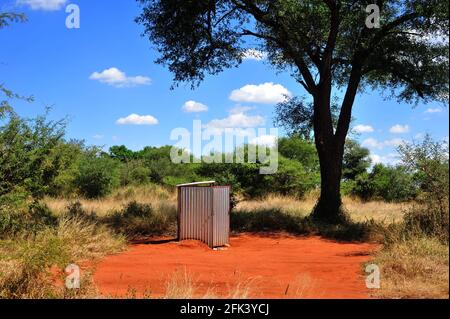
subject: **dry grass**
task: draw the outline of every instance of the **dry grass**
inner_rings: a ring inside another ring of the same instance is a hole
[[[228,291],[226,295],[220,294],[217,293],[213,283],[211,283],[204,293],[200,293],[198,288],[199,284],[188,271],[185,269],[175,271],[168,280],[166,284],[166,292],[163,298],[168,299],[196,299],[200,298],[205,299],[244,299],[248,298],[255,285],[253,279],[241,280],[236,281],[233,285],[228,285],[227,289]]]
[[[296,277],[294,281],[287,286],[285,292],[285,298],[302,299],[314,297],[315,298],[321,298],[317,294],[317,289],[315,289],[315,282],[313,278],[307,274],[303,274]]]
[[[104,216],[122,208],[131,201],[135,201],[144,204],[151,204],[154,208],[171,206],[175,207],[176,203],[176,192],[168,190],[160,186],[154,185],[130,187],[117,190],[107,197],[99,199],[78,199],[86,211],[90,212],[94,212],[99,216]],[[343,200],[345,206],[354,221],[358,222],[372,219],[376,221],[391,223],[400,221],[402,219],[404,212],[410,205],[409,203],[389,203],[378,201],[364,202],[356,198],[345,197]],[[270,195],[260,200],[248,200],[239,202],[237,206],[237,210],[262,210],[279,209],[284,212],[302,216],[307,216],[312,210],[317,200],[317,194],[312,193],[300,201],[294,197],[274,195]],[[54,198],[47,197],[44,201],[51,210],[57,214],[63,212],[74,199]]]
[[[374,262],[380,266],[382,273],[382,288],[373,295],[382,298],[448,298],[449,260],[448,246],[436,240],[424,237],[406,241],[396,240],[378,252]],[[159,186],[150,185],[143,187],[132,187],[118,190],[106,198],[95,200],[79,200],[87,212],[94,212],[99,216],[109,216],[112,212],[120,210],[131,201],[153,205],[157,214],[173,211],[176,207],[176,194]],[[218,296],[212,283],[206,292],[198,289],[197,282],[185,271],[177,271],[167,282],[165,298],[247,298],[255,286],[255,280],[237,280],[236,284],[229,287],[227,296]],[[347,197],[343,199],[345,207],[354,222],[364,222],[371,219],[384,226],[402,221],[404,213],[413,204],[407,203],[387,203],[378,201],[364,202],[357,199]],[[311,194],[302,200],[290,197],[271,195],[261,200],[253,200],[241,201],[237,207],[237,211],[258,212],[279,210],[283,216],[288,215],[294,218],[307,216],[312,210],[317,200],[316,194]],[[119,249],[114,242],[108,244],[108,235],[101,232],[92,233],[90,229],[83,229],[79,235],[87,241],[82,243],[82,248],[75,248],[70,254],[78,259],[83,257],[96,258],[103,254]],[[286,287],[286,298],[308,298],[310,289],[314,286],[313,279],[306,277],[299,277]],[[79,227],[67,227],[60,223],[57,237],[63,238],[65,242],[71,242],[70,237],[74,240],[71,245],[75,247],[76,237]],[[55,212],[62,213],[73,200],[46,198],[45,202]],[[18,267],[13,262],[0,259],[0,263],[3,269],[13,269]],[[48,293],[43,290],[36,295]]]
[[[357,222],[361,222],[372,219],[378,222],[392,223],[401,221],[405,210],[411,205],[408,203],[389,203],[378,201],[365,202],[353,198],[347,197],[343,199],[344,206],[349,213],[353,221]],[[252,200],[240,202],[237,206],[237,210],[244,210],[248,211],[255,210],[262,210],[279,209],[285,213],[299,215],[303,217],[307,216],[312,210],[317,200],[315,196],[311,195],[302,200],[299,200],[293,197],[271,195],[261,200]]]
[[[135,201],[144,204],[150,204],[155,207],[162,206],[167,206],[167,204],[171,204],[175,205],[176,201],[176,193],[168,190],[160,186],[154,185],[148,185],[146,186],[135,186],[118,189],[108,196],[100,199],[75,199],[80,202],[85,210],[92,213],[93,212],[100,216],[105,216],[116,210],[121,209],[131,201]],[[43,200],[54,213],[59,214],[65,211],[67,206],[75,200],[73,199],[61,198],[54,198],[48,197]]]
[[[124,238],[113,233],[104,227],[93,224],[81,219],[72,218],[72,219],[61,218],[55,228],[48,228],[32,236],[26,235],[12,239],[0,241],[0,298],[82,298],[95,296],[95,290],[90,279],[89,272],[85,271],[82,275],[82,289],[69,291],[61,284],[64,277],[64,268],[70,264],[102,257],[107,254],[117,252],[125,248],[125,242]]]
[[[374,297],[385,298],[449,298],[449,249],[448,245],[443,244],[435,239],[427,238],[414,238],[407,241],[394,243],[379,251],[375,259],[371,262],[380,266],[381,274],[381,289],[374,292]]]

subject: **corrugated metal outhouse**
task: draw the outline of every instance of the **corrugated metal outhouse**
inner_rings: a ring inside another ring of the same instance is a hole
[[[230,216],[230,196],[231,186],[213,186],[214,181],[201,182],[177,185],[178,197],[178,240],[194,239],[202,241],[212,248],[227,245],[229,244]]]

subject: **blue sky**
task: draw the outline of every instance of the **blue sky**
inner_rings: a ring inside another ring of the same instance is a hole
[[[183,84],[171,91],[172,76],[166,68],[153,63],[157,55],[148,39],[141,37],[142,27],[135,23],[134,19],[141,11],[135,0],[110,1],[106,0],[0,0],[0,10],[23,11],[28,17],[28,23],[15,24],[0,31],[0,83],[22,95],[34,95],[36,101],[30,104],[18,101],[13,102],[15,109],[20,115],[31,116],[42,113],[45,106],[52,106],[51,118],[69,117],[68,138],[85,139],[88,144],[109,146],[122,143],[132,149],[139,149],[147,145],[157,146],[175,143],[169,139],[171,130],[177,127],[192,129],[192,120],[199,119],[206,125],[221,127],[228,125],[242,126],[273,127],[274,106],[284,93],[303,96],[306,92],[286,73],[278,73],[261,59],[247,59],[237,68],[228,70],[216,76],[207,76],[202,84],[195,90]],[[356,138],[371,150],[374,161],[394,162],[395,146],[402,140],[417,139],[426,132],[438,139],[448,139],[448,109],[437,103],[421,104],[415,107],[392,100],[384,100],[378,91],[368,91],[357,97],[354,108],[354,126],[362,132]],[[70,3],[78,4],[80,11],[81,24],[79,29],[67,29],[65,23],[67,15],[65,8]]]

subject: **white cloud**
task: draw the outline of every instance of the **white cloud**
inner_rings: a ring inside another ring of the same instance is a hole
[[[408,133],[410,129],[408,125],[404,125],[396,124],[390,128],[390,132],[395,134],[399,134]]]
[[[384,141],[384,145],[389,146],[396,147],[404,143],[404,140],[399,138],[395,138],[393,139],[392,139]]]
[[[383,143],[379,141],[374,138],[367,138],[362,142],[362,146],[373,148],[378,148],[380,149],[384,147]]]
[[[361,125],[357,125],[354,127],[354,131],[358,133],[367,133],[375,131],[373,130],[375,129],[371,126],[369,125],[365,125],[359,124]]]
[[[191,100],[186,102],[185,102],[182,108],[183,110],[183,111],[191,113],[194,112],[204,112],[208,110],[208,107],[205,105],[201,103]]]
[[[95,139],[99,139],[97,140],[102,139],[104,138],[104,135],[99,134],[95,134],[93,137]]]
[[[240,102],[246,102],[268,104],[276,104],[285,101],[287,97],[291,97],[292,93],[283,86],[279,84],[275,84],[271,82],[261,84],[257,85],[246,85],[239,89],[233,90],[229,98],[233,101]]]
[[[269,146],[270,147],[274,146],[277,140],[277,136],[271,135],[262,135],[255,138],[250,141],[250,144],[263,145]]]
[[[259,61],[263,60],[267,58],[267,53],[256,49],[248,49],[244,51],[242,56],[243,60],[254,60]]]
[[[438,113],[442,112],[442,109],[440,108],[429,108],[424,112],[427,113]]]
[[[116,122],[116,124],[123,125],[155,125],[159,123],[157,119],[154,117],[150,115],[141,115],[135,114],[133,113],[123,118],[119,118]]]
[[[377,164],[381,163],[387,165],[394,165],[400,162],[400,160],[398,154],[394,153],[389,153],[389,154],[381,156],[376,154],[371,154],[370,157],[372,161],[372,164]]]
[[[255,107],[246,106],[242,106],[238,105],[229,110],[229,113],[232,114],[240,113],[244,113],[251,110],[255,109]]]
[[[399,138],[398,138],[382,141],[378,141],[377,139],[373,138],[367,138],[362,142],[362,146],[368,147],[371,148],[381,149],[387,146],[395,147],[401,145],[405,141]]]
[[[231,113],[228,117],[221,119],[214,119],[205,125],[206,128],[221,128],[219,129],[228,128],[244,128],[255,127],[263,125],[265,121],[264,117],[257,115],[253,116],[245,114],[243,111],[239,113]]]
[[[17,0],[16,4],[20,5],[24,5],[29,7],[33,10],[37,10],[54,11],[59,10],[66,4],[67,0]]]
[[[131,87],[141,85],[149,85],[151,82],[151,78],[144,76],[135,76],[131,77],[127,76],[124,72],[114,67],[109,68],[101,72],[95,72],[91,74],[90,79],[92,80],[96,80],[102,83],[105,83],[112,86],[119,87]]]

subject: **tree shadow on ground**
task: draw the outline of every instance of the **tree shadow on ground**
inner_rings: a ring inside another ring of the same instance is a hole
[[[331,224],[317,222],[308,216],[297,215],[293,213],[287,213],[275,208],[276,209],[243,210],[233,211],[231,214],[231,230],[235,233],[240,233],[244,232],[257,233],[267,236],[274,232],[285,232],[297,236],[308,236],[315,235],[334,240],[339,241],[364,242],[373,241],[378,237],[377,234],[381,226],[372,220],[363,222],[354,222],[350,221],[345,223],[335,225]]]

